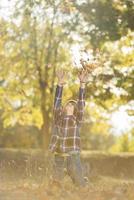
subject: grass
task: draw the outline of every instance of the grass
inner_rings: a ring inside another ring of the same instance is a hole
[[[117,168],[112,168],[108,172],[108,170],[114,163],[119,165],[118,159],[120,159],[120,156],[116,155],[116,160],[114,155],[96,153],[90,155],[86,154],[83,163],[84,165],[85,161],[87,166],[88,162],[92,164],[87,174],[89,178],[89,191],[82,192],[80,189],[74,186],[70,178],[66,175],[60,187],[57,184],[53,185],[50,183],[50,179],[52,171],[52,166],[53,158],[49,157],[45,157],[44,154],[39,151],[33,150],[35,151],[22,150],[20,151],[10,150],[9,149],[0,151],[0,200],[64,200],[91,200],[134,200],[134,179],[126,176],[129,174],[129,165],[125,176],[113,176],[113,174],[121,174],[120,171],[115,172],[111,170]],[[125,168],[127,165],[127,160],[128,156],[122,154],[121,157],[121,162],[125,164]],[[100,167],[104,172],[106,171],[107,173],[101,173]],[[123,166],[119,167],[120,170],[124,170]],[[113,157],[117,162],[113,163]],[[103,159],[103,167],[101,164]],[[130,160],[128,163],[130,164]]]
[[[20,200],[18,199],[25,200],[63,200],[61,199],[68,200],[82,200],[83,198],[86,200],[92,199],[97,200],[133,200],[134,198],[134,181],[117,179],[109,177],[98,176],[98,177],[92,179],[89,185],[89,191],[84,193],[79,190],[79,188],[75,187],[67,176],[64,180],[61,187],[54,185],[50,185],[49,180],[44,179],[44,181],[40,182],[34,177],[28,177],[24,179],[21,179],[17,178],[13,180],[6,180],[6,179],[2,182],[0,182],[0,194],[1,200],[5,200],[4,197],[6,197],[6,200],[10,199],[11,200]]]

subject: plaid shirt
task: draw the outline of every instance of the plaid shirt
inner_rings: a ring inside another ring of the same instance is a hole
[[[70,151],[80,151],[81,144],[80,133],[80,129],[82,122],[84,110],[85,102],[84,98],[85,96],[85,89],[80,87],[79,89],[79,93],[77,103],[77,113],[76,111],[75,115],[63,115],[61,102],[62,100],[62,96],[63,86],[61,86],[57,85],[56,90],[54,104],[54,118],[52,132],[51,138],[49,146],[49,150],[53,152],[59,152],[66,153]]]

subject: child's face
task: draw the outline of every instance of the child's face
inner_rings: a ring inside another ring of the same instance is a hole
[[[68,103],[65,108],[65,110],[66,114],[73,115],[74,111],[74,105],[72,103]]]

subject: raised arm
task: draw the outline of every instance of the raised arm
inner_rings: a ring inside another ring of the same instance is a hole
[[[80,125],[82,123],[84,111],[85,103],[85,87],[88,77],[88,72],[84,70],[82,70],[79,75],[80,84],[78,97],[77,104],[77,112],[76,119],[77,117],[77,121]]]
[[[54,103],[53,111],[54,113],[54,119],[56,120],[60,117],[62,105],[62,99],[63,87],[65,83],[65,72],[62,70],[58,71],[57,70],[56,76],[57,74],[58,81],[55,94]]]
[[[62,101],[62,97],[63,85],[58,85],[57,83],[56,89],[54,103],[54,110],[59,109],[61,106]]]
[[[54,103],[54,109],[59,109],[61,106],[62,96],[63,86],[65,83],[65,77],[66,73],[62,70],[58,71],[56,73],[58,80],[58,81],[55,94]]]

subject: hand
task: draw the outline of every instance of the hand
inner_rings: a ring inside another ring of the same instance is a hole
[[[87,83],[88,81],[88,71],[83,69],[79,72],[78,76],[80,81],[80,83]]]
[[[66,73],[62,68],[60,71],[59,69],[56,73],[58,80],[58,85],[64,85],[66,82]]]

